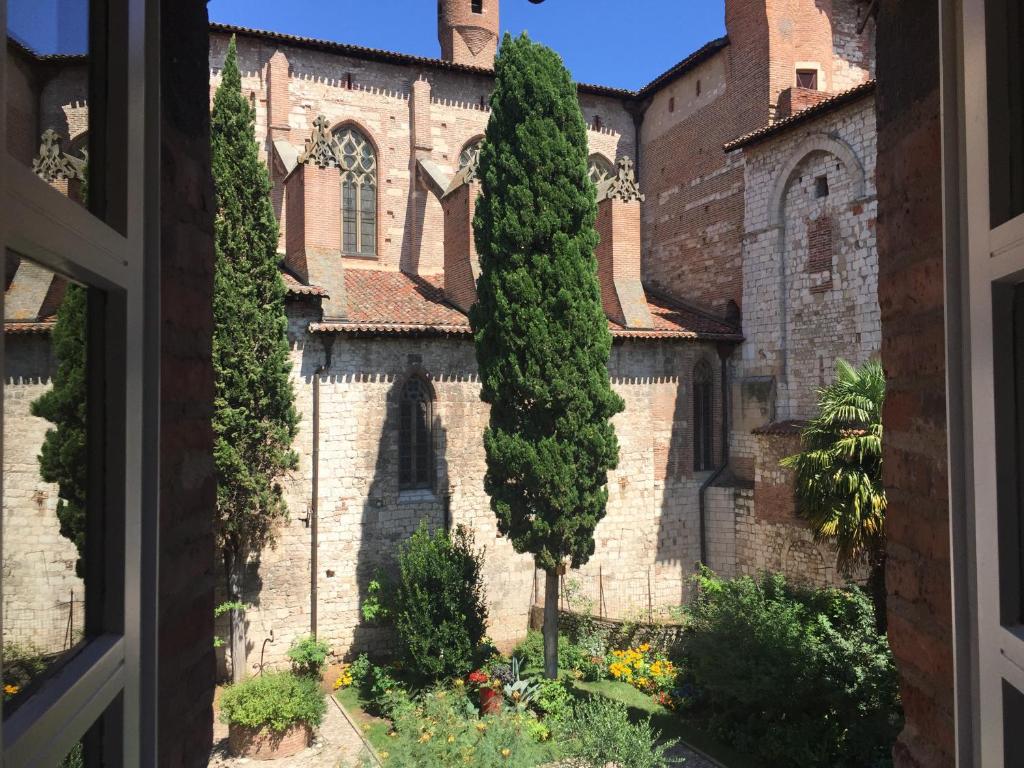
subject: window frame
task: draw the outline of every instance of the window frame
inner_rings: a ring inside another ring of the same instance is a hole
[[[949,427],[950,508],[957,764],[997,768],[1005,764],[1007,736],[1016,731],[1004,727],[1004,693],[1007,685],[1024,692],[1024,620],[1006,626],[1005,606],[1008,575],[999,540],[1006,535],[1006,476],[1019,470],[1020,454],[1006,451],[1008,393],[1004,363],[1014,335],[1006,333],[1007,293],[1024,281],[1024,213],[993,228],[991,202],[988,103],[988,45],[985,0],[940,0],[942,99],[947,396]]]
[[[808,90],[820,90],[820,82],[819,71],[814,68],[796,68],[796,87]],[[801,83],[801,77],[810,75],[812,79],[813,85],[808,86]]]
[[[694,472],[706,472],[714,469],[714,368],[707,359],[702,358],[693,366],[693,466]]]
[[[398,393],[398,480],[399,492],[434,491],[436,486],[436,455],[434,419],[436,392],[428,376],[420,371],[414,371],[405,378]],[[418,424],[415,422],[417,410],[412,403],[425,403],[426,477],[421,480],[417,475]],[[422,400],[412,400],[407,397],[407,391],[414,382],[425,396]],[[403,443],[408,434],[409,446],[408,467],[403,466]],[[408,480],[403,482],[403,474],[408,471]]]
[[[89,478],[103,487],[104,553],[118,555],[105,563],[104,588],[118,592],[117,611],[105,603],[88,609],[98,631],[0,725],[0,748],[5,766],[57,764],[94,724],[107,752],[106,764],[156,765],[156,672],[158,444],[159,289],[159,18],[156,4],[140,0],[90,0],[90,195],[98,212],[107,211],[106,222],[49,186],[6,150],[6,55],[0,65],[0,162],[4,167],[0,179],[0,245],[49,269],[91,286],[89,344],[100,355],[90,374],[90,387],[100,378],[102,395],[93,412],[100,414],[105,467],[101,475]],[[7,46],[6,5],[0,2],[0,37]],[[3,386],[3,337],[0,333],[0,390]]]
[[[381,158],[380,149],[367,130],[355,121],[347,120],[332,128],[331,135],[336,144],[339,162],[340,206],[340,251],[343,256],[367,259],[378,258],[380,254],[380,178]],[[343,160],[344,156],[338,136],[349,130],[359,136],[364,144],[373,151],[374,165],[372,173],[373,183],[373,219],[374,231],[371,239],[372,251],[362,251],[363,244],[362,228],[364,221],[363,196],[364,184],[361,180],[353,186],[355,199],[354,218],[356,245],[354,250],[346,249],[346,203],[345,198],[346,176],[353,172],[344,167]]]

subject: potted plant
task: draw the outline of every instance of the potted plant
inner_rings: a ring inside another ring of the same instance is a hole
[[[276,673],[250,679],[227,688],[221,699],[221,720],[229,725],[229,749],[233,755],[260,760],[276,759],[296,754],[310,745],[314,728],[320,725],[326,711],[326,704],[317,680],[288,673]]]
[[[476,670],[467,677],[470,684],[478,686],[481,712],[484,715],[495,714],[501,710],[503,701],[502,683],[498,678],[493,679],[486,673],[481,670]]]

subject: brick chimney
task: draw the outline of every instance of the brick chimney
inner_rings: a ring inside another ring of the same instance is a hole
[[[603,309],[611,320],[627,328],[652,328],[653,321],[641,281],[641,203],[644,199],[637,184],[632,159],[623,156],[617,163],[617,175],[603,183],[598,190],[598,205],[597,228],[600,240],[596,251]]]
[[[477,302],[476,283],[480,270],[472,226],[476,201],[481,189],[476,176],[477,164],[473,162],[457,174],[441,201],[444,214],[444,294],[448,301],[466,313]]]
[[[493,68],[498,45],[499,29],[499,0],[438,0],[438,32],[443,59],[453,63],[489,69]]]
[[[339,213],[341,209],[341,184],[334,140],[329,131],[329,121],[321,114],[315,120],[312,135],[298,159],[297,165],[285,180],[287,228],[285,265],[303,282],[324,288],[329,296],[322,304],[324,320],[343,319],[346,314],[346,303],[343,266],[341,254],[341,229]]]

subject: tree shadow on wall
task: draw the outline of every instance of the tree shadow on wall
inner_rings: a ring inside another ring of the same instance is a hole
[[[359,608],[355,617],[351,655],[367,652],[371,657],[393,658],[397,651],[397,638],[388,622],[365,621],[360,610],[367,597],[370,582],[378,578],[385,586],[398,580],[397,557],[401,546],[415,531],[423,519],[433,531],[448,524],[448,469],[446,456],[447,432],[438,415],[436,393],[430,411],[432,430],[432,468],[433,488],[401,490],[399,479],[401,401],[406,383],[413,374],[430,380],[417,364],[412,364],[408,372],[395,378],[388,389],[384,403],[372,407],[384,407],[385,414],[378,439],[374,474],[362,504],[355,572]]]

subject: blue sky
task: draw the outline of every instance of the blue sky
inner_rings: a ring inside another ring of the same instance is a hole
[[[538,6],[526,0],[502,0],[502,30],[517,33],[526,29],[532,38],[555,48],[562,56],[577,81],[634,89],[643,85],[709,40],[724,34],[724,0],[549,0]],[[432,0],[218,0],[208,0],[210,20],[431,57],[439,56],[436,28],[436,3]]]

